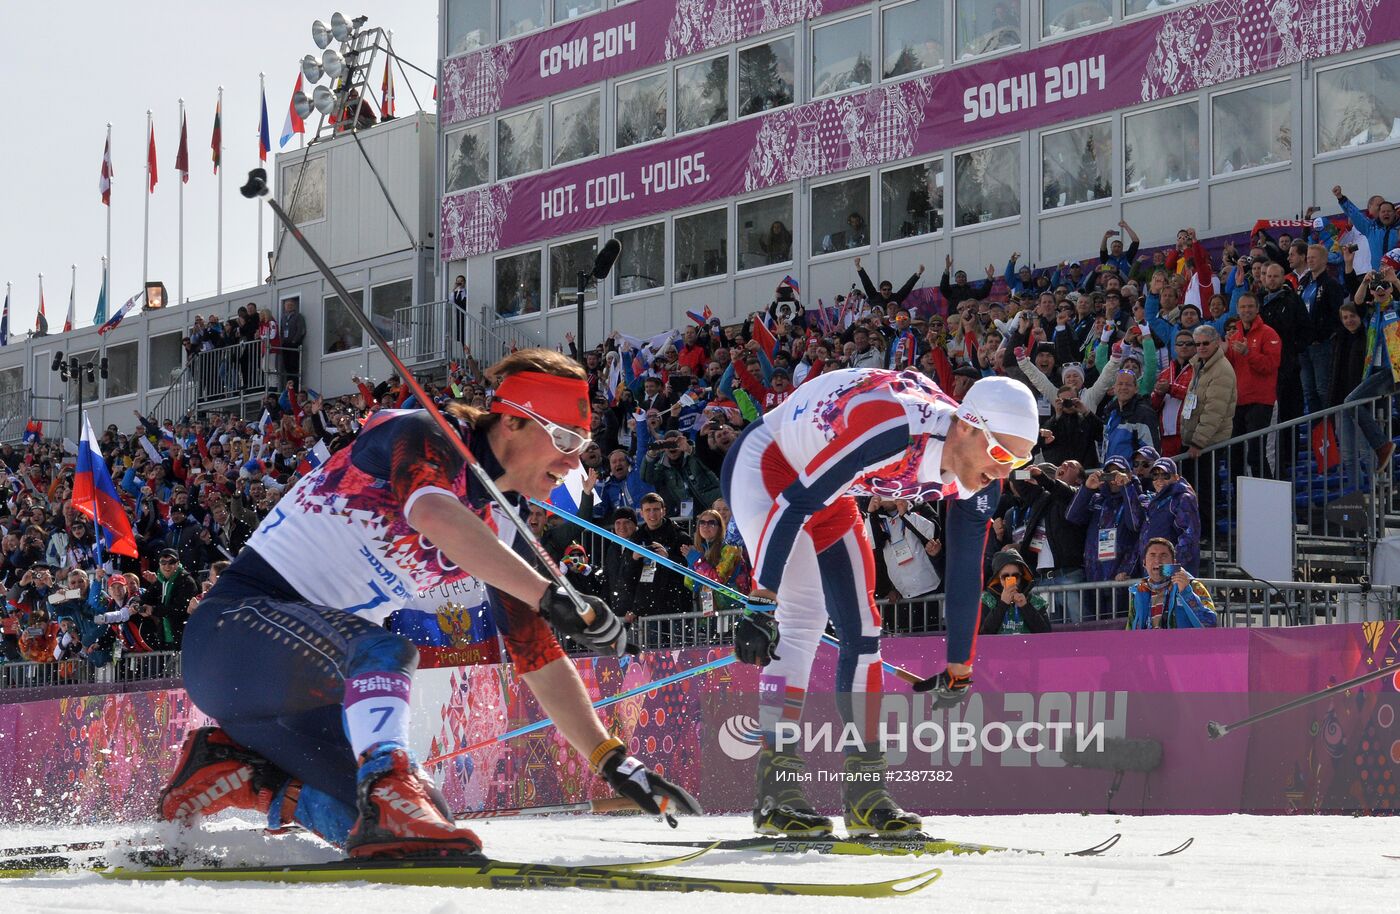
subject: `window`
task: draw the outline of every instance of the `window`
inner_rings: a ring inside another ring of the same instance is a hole
[[[0,369],[0,400],[17,395],[23,390],[23,369],[20,365],[12,368]],[[178,342],[179,335],[177,332],[176,337]]]
[[[1042,186],[1042,209],[1046,210],[1099,200],[1112,196],[1112,143],[1110,122],[1102,122],[1041,135]]]
[[[943,163],[940,159],[905,167],[888,170],[881,174],[881,237],[884,242],[940,231],[943,227],[944,186]]]
[[[871,31],[870,16],[863,15],[812,29],[812,96],[817,97],[869,85],[871,81]]]
[[[452,56],[473,51],[490,43],[489,31],[491,11],[490,0],[447,0],[446,10],[447,22],[447,56]]]
[[[499,34],[500,40],[505,40],[521,34],[541,28],[548,24],[545,0],[500,0]]]
[[[1317,152],[1322,153],[1373,144],[1400,140],[1400,56],[1391,56],[1317,72]]]
[[[551,160],[553,165],[559,165],[598,154],[600,143],[600,93],[596,91],[554,103],[551,110],[553,154]]]
[[[358,349],[363,346],[363,331],[357,320],[347,311],[337,295],[331,295],[323,298],[323,313],[324,317],[323,336],[324,350],[327,354]],[[363,310],[364,290],[352,290],[351,297],[357,308]]]
[[[168,387],[179,374],[182,369],[183,358],[182,333],[177,331],[152,337],[149,342],[148,389],[154,389]]]
[[[1249,168],[1267,166],[1291,160],[1291,88],[1288,80],[1219,95],[1212,99],[1213,174],[1222,175]]]
[[[955,179],[956,227],[968,226],[1019,215],[1021,211],[1020,184],[1020,142],[973,150],[954,156]]]
[[[413,303],[412,279],[406,278],[371,288],[371,322],[378,332],[387,340],[395,340],[395,315],[398,310],[411,307]]]
[[[913,2],[888,7],[882,11],[882,73],[886,80],[941,65],[944,61],[943,10],[939,0],[913,0]]]
[[[613,271],[615,293],[621,295],[658,288],[665,284],[665,223],[659,222],[618,231],[615,236],[621,245],[621,253]]]
[[[667,122],[667,74],[663,71],[618,85],[616,89],[616,139],[615,148],[620,150],[629,146],[665,137]]]
[[[1042,14],[1041,35],[1045,38],[1051,38],[1108,22],[1111,17],[1108,0],[1042,0]]]
[[[729,116],[729,59],[728,55],[676,68],[676,133],[680,133],[727,121]]]
[[[600,10],[603,6],[602,0],[554,0],[554,22],[559,23]]]
[[[870,182],[868,177],[861,177],[812,188],[811,194],[812,218],[812,256],[868,246],[870,242],[868,220],[870,200]]]
[[[727,233],[728,209],[724,208],[675,218],[674,282],[680,283],[725,274],[728,268],[727,259]]]
[[[1125,191],[1130,194],[1199,179],[1199,105],[1193,101],[1124,117],[1124,157]]]
[[[575,306],[579,271],[591,273],[598,249],[598,239],[593,237],[551,246],[550,251],[550,307]],[[596,301],[596,286],[589,286],[585,293],[585,301]]]
[[[1124,0],[1124,15],[1128,16],[1140,13],[1155,11],[1190,1],[1191,0]]]
[[[320,221],[326,217],[326,157],[322,155],[311,158],[284,168],[282,183],[278,190],[284,206],[293,223],[299,225]]]
[[[497,119],[497,179],[502,180],[542,168],[542,122],[541,109],[537,108]]]
[[[792,104],[795,90],[794,40],[791,35],[770,42],[738,50],[738,97],[739,115],[743,116]]]
[[[108,362],[108,376],[105,382],[105,396],[110,399],[135,394],[138,388],[138,345],[136,340],[107,348],[106,355]]]
[[[790,193],[778,196],[738,203],[738,270],[744,270],[792,261],[792,220],[793,198]]]
[[[1018,46],[1022,43],[1020,32],[1023,0],[956,0],[955,13],[957,48],[957,59],[962,60]]]
[[[491,123],[487,121],[447,134],[448,162],[446,176],[446,192],[455,192],[490,182],[489,160]]]
[[[99,399],[99,390],[96,382],[89,382],[86,378],[86,368],[84,367],[77,373],[70,374],[67,386],[67,397],[65,404],[69,406],[76,406],[79,398],[79,375],[82,375],[82,398],[84,403],[89,404]],[[95,363],[97,356],[96,350],[68,355],[70,363],[72,358],[76,357],[80,366],[86,366],[91,362]],[[97,378],[95,366],[93,378]]]
[[[537,313],[540,309],[541,265],[541,253],[537,250],[500,258],[495,262],[495,291],[496,314],[505,317]]]

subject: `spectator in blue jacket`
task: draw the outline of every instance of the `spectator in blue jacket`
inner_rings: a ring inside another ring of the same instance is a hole
[[[1383,200],[1377,205],[1374,216],[1368,211],[1362,210],[1344,194],[1341,186],[1337,185],[1332,189],[1344,212],[1351,220],[1354,227],[1367,238],[1373,265],[1378,262],[1382,256],[1400,244],[1400,223],[1393,203]]]
[[[625,450],[617,449],[609,454],[609,475],[597,483],[595,491],[594,519],[610,518],[618,507],[626,507],[635,510],[639,508],[643,496],[656,490],[641,479],[640,460],[634,465]]]
[[[1133,613],[1128,626],[1130,630],[1145,630],[1155,628],[1193,628],[1216,627],[1219,622],[1208,589],[1181,566],[1175,563],[1175,548],[1169,540],[1155,537],[1147,544],[1145,564],[1147,574],[1132,589]]]
[[[1119,231],[1106,230],[1101,241],[1100,262],[1114,266],[1120,275],[1125,279],[1129,276],[1140,246],[1140,237],[1123,219],[1117,223]],[[1122,236],[1125,232],[1131,239],[1131,245],[1124,251]],[[1110,243],[1109,238],[1115,236],[1119,236]]]
[[[1021,296],[1033,295],[1036,290],[1036,282],[1033,270],[1029,264],[1017,264],[1020,257],[1020,252],[1013,252],[1005,269],[1004,278],[1011,293]]]
[[[1088,581],[1128,581],[1137,571],[1139,534],[1145,514],[1140,500],[1141,490],[1125,459],[1111,456],[1102,469],[1090,473],[1070,504],[1065,518],[1071,522],[1085,526],[1084,567]]]
[[[1156,539],[1165,539],[1173,544],[1175,560],[1183,567],[1194,574],[1198,570],[1200,558],[1201,524],[1196,493],[1179,474],[1176,464],[1171,458],[1159,458],[1150,469],[1150,481],[1155,490],[1146,503],[1143,522],[1139,537],[1139,557],[1145,562],[1145,552],[1148,545]]]

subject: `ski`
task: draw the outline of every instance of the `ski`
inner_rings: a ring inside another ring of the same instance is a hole
[[[482,857],[438,860],[347,860],[330,863],[286,866],[129,869],[122,867],[96,870],[104,878],[122,881],[169,881],[192,880],[225,882],[324,883],[360,882],[419,886],[510,889],[543,888],[575,888],[607,890],[861,897],[866,898],[901,897],[923,889],[941,877],[941,869],[930,869],[882,882],[826,883],[804,883],[681,876],[641,871],[675,861],[646,861],[626,864],[572,866],[502,861]]]
[[[883,855],[898,856],[914,856],[948,854],[961,855],[1009,852],[1043,855],[1057,852],[919,837],[901,838],[869,838],[828,836],[796,838],[777,836],[757,836],[748,838],[713,841],[661,841],[629,842],[668,847],[704,847],[716,850],[749,851],[763,853],[808,853],[861,856]],[[1115,834],[1097,844],[1077,851],[1064,852],[1064,856],[1099,856],[1121,841],[1121,834]],[[1185,850],[1184,846],[1175,851]]]
[[[1176,855],[1181,853],[1188,849],[1194,842],[1194,837],[1188,837],[1188,839],[1178,846],[1168,851],[1157,854],[1156,856],[1163,857]]]

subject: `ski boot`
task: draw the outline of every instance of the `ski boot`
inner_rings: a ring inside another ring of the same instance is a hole
[[[757,802],[752,814],[755,832],[762,835],[813,836],[829,835],[832,831],[832,820],[818,813],[806,799],[799,779],[805,771],[805,764],[798,755],[762,749],[757,768]]]
[[[844,815],[847,832],[851,837],[874,837],[878,838],[911,837],[922,834],[922,820],[920,816],[903,811],[891,796],[885,786],[887,763],[883,753],[852,753],[845,758],[844,769],[847,779],[844,784]]]
[[[448,806],[426,771],[419,767],[404,747],[389,743],[374,745],[361,756],[358,792],[359,817],[349,832],[345,847],[350,857],[383,857],[470,855],[481,853],[482,843],[474,831],[456,826]]]
[[[290,776],[258,753],[240,746],[220,727],[198,728],[186,735],[174,773],[159,795],[157,814],[160,819],[188,824],[197,817],[212,815],[229,808],[268,812],[273,796],[291,780]]]

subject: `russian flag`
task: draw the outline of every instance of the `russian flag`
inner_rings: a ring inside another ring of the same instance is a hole
[[[105,546],[108,552],[137,558],[137,550],[134,536],[122,504],[96,442],[90,422],[84,412],[82,434],[77,454],[72,499],[73,508],[90,518],[97,529],[102,531]]]
[[[109,320],[98,329],[98,334],[102,335],[116,328],[135,306],[146,298],[147,292],[143,289],[124,303],[121,308],[116,311]]]
[[[583,482],[587,474],[581,465],[571,470],[551,492],[548,500],[550,504],[567,511],[571,514],[578,515],[583,493]]]
[[[305,476],[317,469],[330,459],[330,452],[324,440],[320,440],[307,453],[298,466],[297,472],[298,476]]]
[[[267,106],[265,94],[265,89],[260,89],[261,102],[259,124],[259,147],[260,161],[265,163],[271,146]]]
[[[800,286],[798,280],[789,275],[785,275],[780,285],[786,284],[792,288],[796,292],[800,292]]]
[[[686,314],[701,327],[706,327],[713,316],[711,308],[707,305],[700,314],[694,311],[687,310]]]

